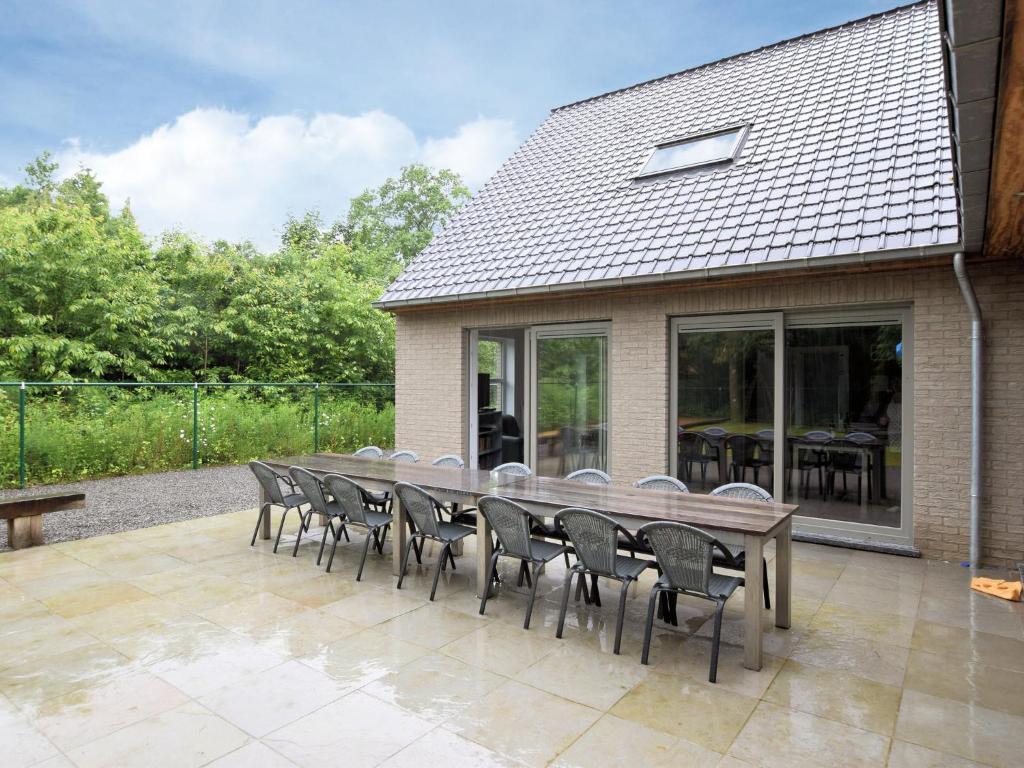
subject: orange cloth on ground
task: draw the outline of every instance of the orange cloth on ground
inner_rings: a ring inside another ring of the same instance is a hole
[[[1010,581],[980,577],[974,577],[971,581],[971,588],[977,591],[996,596],[1011,601],[1020,601],[1022,593],[1022,582]]]

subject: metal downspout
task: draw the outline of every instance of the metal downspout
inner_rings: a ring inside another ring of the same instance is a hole
[[[970,533],[969,554],[970,567],[974,572],[981,567],[981,495],[982,473],[982,415],[983,405],[982,350],[983,332],[981,311],[972,285],[966,269],[964,254],[960,252],[954,255],[953,266],[958,284],[971,317],[971,434],[970,457],[970,506],[969,529]]]

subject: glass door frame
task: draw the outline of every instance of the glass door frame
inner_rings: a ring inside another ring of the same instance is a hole
[[[688,316],[671,318],[669,340],[669,385],[668,474],[675,476],[678,456],[677,436],[678,414],[678,339],[679,333],[774,329],[774,455],[785,459],[775,462],[773,475],[774,489],[786,489],[787,451],[786,375],[788,356],[785,335],[786,329],[896,324],[901,326],[902,348],[902,401],[900,495],[900,528],[895,528],[864,523],[798,516],[794,516],[794,531],[827,537],[906,546],[913,544],[914,386],[914,331],[912,306],[879,306],[874,307],[822,308],[790,312],[744,313]]]
[[[539,368],[537,358],[539,341],[546,339],[586,337],[604,337],[606,341],[605,348],[605,404],[607,428],[605,432],[606,472],[612,474],[612,453],[611,449],[613,428],[611,412],[611,321],[606,321],[593,322],[567,323],[531,326],[526,331],[526,369],[525,374],[526,388],[524,404],[528,428],[527,434],[528,442],[524,457],[528,466],[536,471],[538,459],[537,451],[538,417],[537,411],[538,399],[538,376]]]
[[[896,528],[866,523],[800,516],[794,517],[794,531],[804,533],[842,539],[846,538],[871,543],[913,546],[914,396],[914,342],[913,309],[907,306],[809,310],[785,314],[785,329],[804,328],[831,328],[872,325],[899,325],[901,329],[902,350],[901,371],[902,379],[901,390],[902,396],[900,490],[900,526]]]
[[[785,455],[785,434],[777,425],[784,424],[784,396],[783,379],[784,367],[780,365],[784,340],[783,312],[706,315],[671,318],[669,340],[669,420],[668,445],[669,465],[667,474],[675,477],[678,464],[678,401],[679,370],[678,338],[680,334],[685,333],[769,330],[773,332],[773,406],[774,456],[781,457]],[[784,488],[783,462],[775,461],[773,467],[773,488]]]

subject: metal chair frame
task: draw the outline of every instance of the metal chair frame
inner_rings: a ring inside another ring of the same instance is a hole
[[[336,503],[327,501],[322,482],[316,475],[309,470],[298,466],[294,466],[289,468],[289,473],[294,481],[302,490],[309,502],[310,506],[309,510],[304,514],[300,512],[300,527],[294,544],[292,556],[296,556],[303,532],[308,532],[313,514],[319,514],[327,520],[324,533],[326,537],[327,528],[334,532],[334,519],[339,519],[339,531],[336,536],[344,534],[348,542],[349,538],[345,526],[344,516]],[[279,543],[284,522],[283,516],[277,538]],[[320,565],[320,556],[318,556],[316,565]],[[321,546],[320,555],[322,556],[323,546]],[[277,542],[273,551],[277,551]]]
[[[486,496],[479,500],[478,508],[490,525],[499,541],[491,556],[487,582],[488,586],[496,580],[498,559],[503,556],[520,560],[519,587],[525,578],[529,581],[530,593],[523,628],[529,629],[539,577],[547,563],[568,551],[565,545],[553,545],[548,542],[533,538],[533,524],[543,520],[516,503],[498,496]],[[483,589],[479,611],[480,615],[484,615],[490,589]],[[532,578],[529,571],[532,567]]]
[[[610,517],[592,510],[571,507],[560,510],[555,516],[556,525],[573,545],[578,561],[567,570],[563,583],[560,612],[556,636],[562,638],[572,579],[578,575],[577,598],[585,590],[585,575],[592,575],[592,591],[590,596],[596,606],[601,606],[596,580],[598,576],[621,582],[617,615],[615,639],[613,653],[619,654],[628,588],[648,566],[649,561],[617,555],[620,535],[635,543],[633,535]],[[584,535],[582,531],[577,531],[577,538],[572,535],[573,518],[589,518],[591,522],[605,529],[598,534]],[[601,541],[597,535],[603,536],[605,540]],[[564,528],[568,524],[570,531]]]
[[[723,610],[728,599],[744,579],[738,577],[725,577],[714,574],[712,568],[715,548],[728,555],[728,550],[715,537],[695,527],[671,521],[656,521],[642,526],[637,534],[648,541],[659,565],[661,575],[650,591],[646,619],[641,664],[649,664],[649,650],[658,598],[665,592],[674,597],[681,594],[712,601],[716,605],[709,675],[709,682],[716,683]],[[690,544],[683,552],[673,551],[663,543],[661,532],[670,532],[665,538],[672,536],[676,539],[672,544],[676,546]],[[670,600],[671,614],[675,619],[675,600]]]
[[[395,493],[414,527],[402,556],[400,571],[397,587],[400,590],[406,574],[410,554],[416,541],[434,540],[442,544],[442,550],[438,559],[429,600],[434,600],[441,570],[445,570],[449,558],[454,571],[455,565],[450,546],[455,542],[476,533],[476,529],[452,523],[446,523],[439,520],[443,505],[425,490],[410,483],[400,482],[394,485]]]
[[[391,515],[371,508],[366,490],[350,478],[334,473],[330,473],[323,476],[322,483],[331,495],[340,510],[345,525],[355,525],[366,529],[366,535],[355,580],[360,582],[371,540],[379,554],[383,555],[383,548],[389,528],[393,520]],[[342,528],[335,532],[332,525],[331,529],[334,533],[331,553],[325,571],[330,573]],[[327,529],[326,526],[317,561],[319,565],[326,542]]]
[[[279,473],[267,464],[259,461],[250,461],[249,466],[269,500],[261,505],[256,525],[249,545],[253,547],[265,515],[269,516],[271,506],[281,506],[284,510],[281,521],[281,527],[287,514],[292,509],[298,509],[309,502],[303,494],[296,489],[296,484],[290,476]],[[286,495],[282,492],[281,483],[285,484],[292,492]],[[273,551],[276,553],[281,533],[280,527]]]

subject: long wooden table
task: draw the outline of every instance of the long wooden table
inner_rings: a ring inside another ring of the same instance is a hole
[[[425,488],[442,501],[474,505],[483,496],[494,494],[516,501],[537,514],[551,518],[559,509],[575,505],[608,514],[628,529],[635,530],[651,520],[672,520],[741,537],[746,553],[744,603],[745,611],[745,666],[756,671],[762,667],[763,554],[767,542],[776,539],[775,626],[790,627],[791,599],[791,517],[797,506],[618,486],[593,486],[554,478],[493,475],[489,472],[322,453],[266,461],[281,472],[292,466],[302,466],[318,474],[334,472],[351,478],[370,490],[391,490],[396,482],[409,482]],[[477,515],[477,590],[485,589],[492,543],[490,528],[483,515]],[[397,575],[408,534],[406,515],[395,498],[393,534],[393,570]],[[264,517],[262,536],[270,539],[270,515]],[[260,490],[260,505],[267,501]]]

